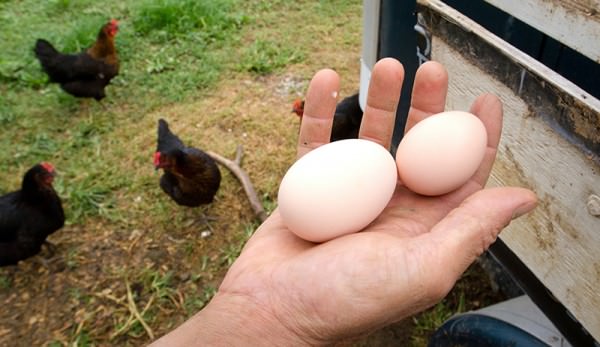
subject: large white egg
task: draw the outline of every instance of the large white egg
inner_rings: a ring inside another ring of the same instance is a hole
[[[360,231],[375,219],[382,211],[391,199],[397,183],[397,169],[393,156],[383,147],[375,142],[359,139],[349,139],[334,142],[321,146],[309,152],[293,164],[283,178],[278,193],[278,207],[284,223],[290,230],[303,239],[314,242],[323,242],[343,235]]]
[[[487,146],[487,131],[481,120],[471,113],[460,111],[449,111],[427,117],[412,127],[404,136],[397,149],[396,158],[400,179],[404,185],[414,192],[424,195],[433,196],[445,194],[463,185],[476,171],[482,162]]]

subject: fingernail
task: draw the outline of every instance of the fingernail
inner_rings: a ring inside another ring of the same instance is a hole
[[[533,210],[537,205],[537,201],[535,200],[533,201],[529,201],[521,205],[514,210],[512,217],[513,220]]]

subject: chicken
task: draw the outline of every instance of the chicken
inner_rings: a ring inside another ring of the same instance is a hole
[[[64,91],[76,97],[87,98],[93,98],[99,101],[106,96],[104,89],[119,72],[119,62],[115,44],[115,37],[118,31],[118,21],[113,19],[102,27],[94,44],[86,50],[77,54],[64,54],[59,52],[47,41],[43,39],[38,39],[35,44],[34,51],[43,69],[49,77],[50,82],[58,83]]]
[[[51,234],[63,227],[65,219],[61,201],[59,197],[53,188],[52,184],[55,173],[54,167],[50,163],[42,162],[34,166],[25,173],[20,190],[12,192],[0,197],[0,266],[13,265],[19,261],[30,257],[40,252],[42,244],[47,243],[46,238]]]
[[[345,139],[358,138],[358,133],[359,131],[363,113],[359,103],[359,93],[354,94],[354,95],[347,97],[337,104],[334,116],[330,140],[331,142]],[[292,112],[296,113],[299,117],[303,117],[304,107],[304,101],[299,99],[294,102]]]
[[[196,148],[186,147],[180,139],[169,130],[168,123],[163,119],[158,120],[158,141],[157,150],[154,155],[154,165],[156,169],[163,169],[164,173],[160,179],[160,187],[167,194],[179,205],[193,207],[211,203],[220,185],[221,175],[216,163],[208,154]]]

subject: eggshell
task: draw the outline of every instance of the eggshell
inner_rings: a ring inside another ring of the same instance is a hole
[[[343,235],[360,231],[375,219],[382,211],[391,199],[397,183],[397,170],[393,156],[383,147],[375,142],[359,139],[349,139],[334,142],[318,147],[302,157],[292,165],[283,178],[278,193],[278,208],[284,223],[290,230],[303,239],[314,242],[323,242]]]
[[[487,145],[487,131],[481,120],[471,113],[459,111],[449,111],[430,116],[417,123],[405,134],[397,149],[396,158],[400,179],[404,185],[414,192],[424,195],[435,196],[447,193],[461,186],[473,175],[480,165],[484,156]]]

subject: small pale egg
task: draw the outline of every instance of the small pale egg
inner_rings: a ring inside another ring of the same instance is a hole
[[[278,208],[284,223],[290,230],[303,239],[314,242],[323,242],[343,235],[360,231],[375,219],[382,211],[391,199],[397,183],[397,170],[393,156],[382,146],[374,142],[360,139],[349,139],[334,142],[321,146],[309,152],[293,164],[282,179],[278,194]]]
[[[422,195],[435,196],[444,194],[456,189],[461,186],[473,175],[480,165],[485,154],[487,143],[487,133],[484,125],[479,118],[470,113],[461,111],[448,111],[427,117],[412,127],[404,136],[397,149],[396,158],[400,179],[405,186],[411,190]]]

